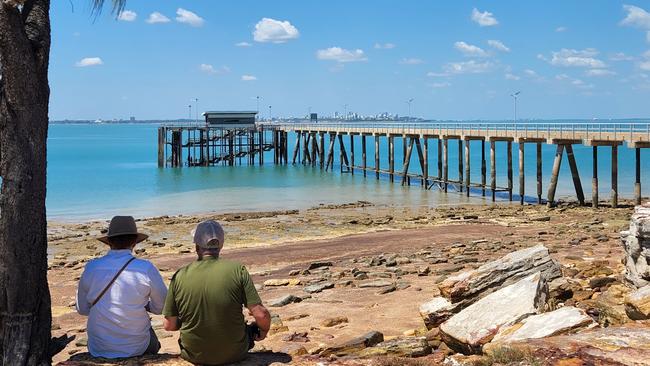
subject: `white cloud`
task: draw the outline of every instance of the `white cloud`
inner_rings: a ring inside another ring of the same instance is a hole
[[[571,85],[578,88],[583,89],[592,89],[595,87],[594,84],[588,84],[584,82],[585,81],[579,79],[573,78],[565,74],[560,74],[555,76],[555,79],[559,81],[567,82]]]
[[[585,75],[588,76],[592,77],[603,76],[607,76],[616,75],[616,72],[606,69],[588,69],[590,70],[586,70]]]
[[[146,22],[150,24],[169,23],[171,20],[160,12],[155,12],[151,13],[146,21]]]
[[[429,77],[445,77],[449,76],[449,73],[444,72],[442,73],[432,72],[428,72],[427,75]]]
[[[423,64],[424,62],[424,61],[418,58],[404,58],[398,63],[405,65],[414,65]]]
[[[612,61],[633,61],[634,59],[634,57],[624,54],[626,53],[620,52],[612,55],[609,59]]]
[[[209,64],[200,64],[199,66],[199,70],[206,73],[211,74],[223,74],[228,73],[232,70],[227,66],[222,66],[217,69],[213,65]]]
[[[178,8],[176,13],[177,15],[176,20],[177,22],[187,24],[193,27],[199,27],[204,26],[205,20],[193,12],[182,8]]]
[[[627,13],[626,17],[619,24],[626,26],[631,26],[640,28],[645,29],[650,29],[650,13],[639,7],[634,6],[630,5],[623,5],[623,8]]]
[[[538,55],[539,58],[544,60],[555,66],[570,67],[602,68],[606,67],[606,63],[594,57],[598,56],[598,51],[592,48],[588,48],[583,50],[567,49],[562,49],[559,51],[552,52],[552,57],[549,62],[543,55]]]
[[[89,58],[84,58],[79,61],[74,65],[77,67],[89,67],[94,66],[103,65],[103,60],[99,57],[87,57]]]
[[[340,62],[342,63],[351,62],[367,61],[367,57],[365,55],[363,50],[359,49],[353,50],[349,50],[338,47],[330,47],[330,48],[319,50],[317,52],[317,58],[321,60],[330,60]]]
[[[437,83],[431,83],[430,86],[434,88],[443,88],[451,86],[451,83],[447,82],[441,82]]]
[[[646,71],[650,71],[650,61],[642,61],[644,62],[640,62],[638,66],[639,66],[640,69]]]
[[[556,32],[564,32],[568,30],[568,28],[564,26],[560,26],[555,29]]]
[[[459,41],[454,43],[455,48],[466,56],[473,57],[484,57],[488,56],[487,52],[486,52],[482,49],[481,48],[474,45],[466,44],[468,43],[461,41]]]
[[[477,62],[474,60],[469,60],[471,61],[450,63],[446,64],[444,68],[447,73],[454,74],[467,74],[484,73],[492,70],[493,64],[487,61],[485,62]]]
[[[251,47],[252,45],[251,43],[247,42],[238,42],[240,43],[236,43],[235,46],[240,47]]]
[[[241,78],[242,81],[256,81],[257,79],[258,78],[252,75],[242,75]]]
[[[505,77],[507,80],[512,80],[516,81],[520,80],[520,77],[511,73],[507,73],[506,72]]]
[[[500,41],[496,40],[489,40],[487,41],[488,45],[497,50],[504,52],[510,52],[510,48],[509,48]]]
[[[475,7],[472,11],[471,19],[482,27],[489,26],[494,26],[500,23],[496,19],[493,14],[487,11],[481,12]]]
[[[131,22],[135,21],[137,17],[137,13],[133,11],[129,10],[124,10],[119,14],[117,19],[121,21]]]
[[[392,43],[386,43],[382,44],[378,43],[375,43],[374,48],[377,49],[392,49],[396,47],[396,45]]]
[[[525,71],[524,69],[524,73],[525,73],[529,76],[535,77],[539,75],[535,72],[536,71],[530,69],[526,69]]]
[[[264,18],[255,25],[255,29],[253,33],[254,39],[255,41],[260,42],[283,43],[299,37],[299,30],[288,21],[281,21],[269,18]]]

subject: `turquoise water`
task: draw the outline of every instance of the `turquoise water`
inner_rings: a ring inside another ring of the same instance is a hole
[[[388,183],[386,176],[377,182],[371,172],[365,180],[360,172],[355,175],[341,174],[337,168],[327,173],[310,166],[273,166],[271,152],[267,153],[264,166],[157,168],[157,125],[151,124],[81,124],[75,125],[51,124],[49,135],[48,158],[48,195],[47,202],[48,218],[56,220],[76,221],[108,218],[115,214],[129,214],[137,216],[170,215],[206,212],[226,212],[283,209],[302,209],[320,204],[340,203],[364,200],[382,204],[416,206],[484,202],[479,192],[472,192],[473,196],[469,199],[457,193],[444,194],[436,190],[424,191],[413,178],[411,188]],[[619,194],[624,197],[631,197],[634,183],[634,151],[623,147],[619,151]],[[591,147],[574,146],[586,196],[590,198],[591,178]],[[600,161],[600,177],[601,199],[609,196],[609,148],[601,148]],[[535,194],[535,146],[527,145],[526,194]],[[565,157],[558,187],[558,197],[571,197],[575,194]],[[506,145],[499,143],[497,149],[497,173],[499,186],[506,186]],[[480,181],[480,142],[472,142],[472,182]],[[544,198],[546,191],[555,146],[544,145]],[[650,184],[650,153],[643,150],[642,161],[645,170],[642,174],[643,194],[648,195]],[[449,141],[450,180],[458,176],[457,160],[458,150],[456,142]],[[436,144],[430,140],[430,175],[436,175]],[[514,191],[518,193],[517,162],[517,145],[513,144]],[[368,166],[374,165],[374,142],[368,139]],[[410,172],[419,173],[419,162],[414,148]],[[387,169],[386,142],[382,140],[381,153],[382,167]],[[395,139],[396,161],[401,161],[402,139]],[[360,138],[355,142],[357,166],[361,164]],[[402,164],[396,163],[396,171],[400,171]],[[291,135],[289,146],[293,147],[294,141]]]

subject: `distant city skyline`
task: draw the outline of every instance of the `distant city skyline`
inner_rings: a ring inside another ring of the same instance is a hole
[[[304,3],[283,3],[246,0],[235,3],[176,0],[161,3],[132,0],[120,15],[110,15],[108,9],[95,20],[86,8],[74,9],[69,1],[52,3],[53,45],[51,60],[51,119],[129,119],[132,115],[142,120],[187,118],[189,104],[195,113],[213,109],[260,109],[262,118],[267,116],[271,105],[274,116],[304,116],[311,110],[325,116],[352,111],[365,116],[388,111],[392,114],[442,120],[513,120],[513,92],[522,91],[517,102],[517,119],[601,118],[650,118],[647,100],[650,92],[650,5],[615,1],[592,3],[550,1],[539,4],[524,2],[433,2],[377,0],[371,4],[339,0]]]

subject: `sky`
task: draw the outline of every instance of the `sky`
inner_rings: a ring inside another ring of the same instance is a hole
[[[191,104],[193,119],[197,110],[256,110],[258,98],[262,117],[279,116],[304,116],[310,111],[325,115],[347,110],[366,115],[386,112],[407,115],[410,107],[412,116],[442,120],[513,120],[514,107],[513,93],[520,91],[517,103],[517,118],[536,119],[650,118],[650,1],[574,1],[558,0],[536,1],[310,0],[274,1],[130,0],[122,14],[111,14],[109,7],[96,17],[91,14],[90,0],[52,1],[51,106],[50,119],[165,119],[188,118]]]

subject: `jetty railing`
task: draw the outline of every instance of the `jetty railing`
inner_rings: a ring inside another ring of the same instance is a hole
[[[262,125],[273,126],[282,130],[296,131],[300,130],[331,131],[342,130],[355,133],[383,133],[411,135],[418,134],[425,135],[457,135],[464,136],[468,135],[523,138],[570,139],[622,141],[635,142],[639,141],[650,142],[650,123],[642,123],[638,122],[630,123],[564,123],[560,122],[530,123],[482,122],[414,122],[410,123],[394,122],[330,122],[308,123],[270,123],[266,122]]]

